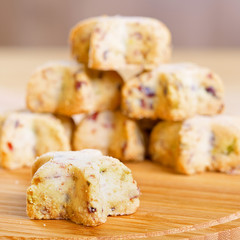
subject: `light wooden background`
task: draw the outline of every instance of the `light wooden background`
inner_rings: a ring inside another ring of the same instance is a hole
[[[178,47],[207,47],[240,46],[240,0],[49,0],[0,0],[0,45],[35,46],[59,46],[66,45],[69,29],[80,20],[88,17],[106,14],[112,15],[116,14],[125,15],[136,15],[153,17],[161,20],[167,24],[172,32],[174,45]]]

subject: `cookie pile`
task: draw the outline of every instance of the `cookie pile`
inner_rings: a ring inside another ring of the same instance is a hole
[[[19,115],[37,116],[50,116],[58,122],[52,129],[47,129],[43,123],[37,128],[35,123],[27,124],[29,135],[26,141],[32,142],[30,151],[26,146],[26,161],[18,166],[25,165],[32,162],[32,155],[38,155],[48,151],[65,150],[71,146],[72,151],[90,148],[101,150],[104,155],[109,155],[124,161],[143,161],[148,153],[152,160],[170,166],[182,173],[191,174],[208,170],[216,170],[226,172],[234,170],[239,164],[240,149],[239,145],[240,131],[235,117],[215,116],[223,111],[224,105],[223,98],[224,94],[222,82],[218,75],[209,69],[192,63],[169,63],[171,56],[171,34],[167,27],[158,20],[141,17],[122,17],[118,16],[110,17],[105,16],[88,19],[79,23],[71,30],[70,37],[71,54],[74,60],[49,62],[38,68],[32,76],[28,84],[26,100],[27,106],[31,113],[18,113],[19,117],[15,117],[11,127],[17,129],[26,123]],[[3,136],[1,142],[1,156],[3,166],[9,151],[13,157],[17,144],[11,142],[12,134],[6,141]],[[68,144],[48,144],[49,135],[53,142],[56,138],[54,132],[60,123],[63,132],[68,132],[64,137]],[[71,118],[77,114],[84,114],[83,119],[74,127]],[[7,116],[3,122],[2,133],[6,131],[6,123],[11,116]],[[68,128],[62,124],[62,116],[68,123]],[[16,166],[9,163],[6,167],[12,168]],[[39,147],[39,135],[41,139],[41,151]],[[42,132],[46,132],[46,139],[43,138]],[[20,132],[16,140],[21,138]]]

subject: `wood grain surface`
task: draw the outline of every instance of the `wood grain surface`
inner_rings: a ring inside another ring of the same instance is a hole
[[[170,240],[186,239],[197,240],[221,240],[240,239],[240,176],[217,173],[208,173],[192,176],[185,176],[177,174],[149,161],[141,163],[131,163],[127,164],[132,170],[134,176],[138,183],[141,190],[141,206],[135,214],[129,216],[109,217],[106,223],[97,227],[86,227],[63,220],[29,220],[26,214],[25,192],[30,183],[30,169],[26,168],[13,171],[0,169],[0,239],[120,239],[136,239],[140,238]],[[24,108],[24,91],[28,78],[35,67],[47,60],[63,58],[68,58],[68,49],[14,49],[0,48],[0,111],[5,111],[11,109]],[[197,50],[185,49],[174,51],[173,61],[192,61],[212,68],[222,77],[226,88],[226,113],[240,115],[239,103],[240,81],[240,49]]]
[[[97,227],[86,227],[64,220],[29,220],[26,214],[26,200],[25,192],[30,183],[30,169],[24,169],[12,171],[0,169],[0,236],[16,237],[51,238],[77,238],[84,237],[88,239],[118,239],[121,237],[124,239],[132,239],[157,236],[162,238],[168,239],[169,235],[173,234],[172,239],[183,239],[181,233],[188,233],[189,236],[201,236],[201,230],[205,233],[214,233],[214,230],[219,231],[240,226],[240,203],[239,199],[240,193],[240,176],[227,175],[218,173],[207,173],[193,176],[192,177],[176,174],[168,169],[164,168],[149,161],[141,163],[135,163],[127,164],[132,170],[141,190],[141,206],[135,214],[129,216],[115,217],[109,217],[106,223]]]

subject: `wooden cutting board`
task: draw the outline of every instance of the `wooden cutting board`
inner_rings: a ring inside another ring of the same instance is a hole
[[[240,239],[240,176],[227,175],[218,173],[206,173],[190,177],[176,174],[151,162],[136,163],[127,164],[132,170],[141,190],[141,206],[135,214],[129,216],[115,217],[109,217],[106,223],[94,228],[77,225],[69,221],[57,220],[29,220],[25,211],[25,192],[30,183],[30,169],[22,169],[10,172],[0,168],[0,239],[22,239],[29,238],[36,239],[40,238],[51,239],[135,239],[142,238],[168,240],[221,240]],[[59,49],[55,48],[42,49],[0,48],[0,112],[13,109],[19,109],[24,108],[25,88],[32,70],[49,59],[67,59],[69,54],[68,49],[64,48]],[[226,112],[235,115],[239,115],[239,94],[240,90],[239,75],[240,49],[202,49],[198,50],[188,49],[174,49],[173,62],[182,61],[191,61],[211,68],[221,75],[224,82],[226,93]]]
[[[206,173],[190,177],[173,173],[172,171],[149,161],[141,163],[133,163],[127,164],[132,170],[133,174],[139,185],[141,192],[141,206],[135,214],[128,216],[109,217],[106,223],[97,227],[86,227],[64,220],[29,220],[25,211],[26,207],[25,196],[26,188],[29,186],[31,177],[31,170],[27,168],[13,171],[9,171],[0,169],[0,238],[5,237],[9,239],[39,238],[52,239],[132,239],[144,238],[153,239],[191,239],[195,240],[206,239],[217,240],[240,239],[240,203],[240,176],[229,175],[218,173]],[[235,238],[230,238],[230,236],[235,236]]]

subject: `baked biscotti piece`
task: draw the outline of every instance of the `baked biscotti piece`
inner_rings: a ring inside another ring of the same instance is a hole
[[[228,173],[239,172],[240,164],[240,118],[238,117],[220,115],[211,117],[207,116],[198,116],[179,122],[167,122],[169,121],[160,122],[152,131],[150,139],[149,151],[153,160],[162,164],[173,168],[180,173],[191,174],[207,171],[207,170],[224,172]]]
[[[89,68],[101,70],[114,70],[123,74],[127,78],[134,74],[143,70],[149,70],[154,68],[160,63],[166,62],[170,59],[171,51],[171,36],[167,27],[161,22],[155,19],[140,17],[107,16],[88,19],[77,24],[72,30],[70,34],[70,41],[73,57],[81,63],[87,64]]]
[[[103,156],[101,152],[97,150],[88,149],[86,150],[71,152],[52,152],[45,154],[38,158],[34,164],[34,174],[30,186],[27,191],[27,214],[32,219],[69,219],[78,224],[82,224],[88,226],[95,226],[106,222],[108,216],[126,215],[134,213],[139,206],[139,190],[136,183],[133,179],[130,169],[116,159],[111,157]]]
[[[144,73],[135,78],[126,82],[122,90],[122,110],[128,117],[138,119],[144,118],[155,119],[162,119],[174,121],[178,121],[183,120],[198,114],[201,115],[214,115],[223,111],[223,84],[217,74],[206,68],[189,63],[177,63],[175,64],[163,64],[152,71]]]
[[[112,156],[117,158],[123,161],[140,161],[144,160],[145,152],[145,147],[143,138],[143,134],[136,122],[127,118],[119,112],[107,111],[96,113],[87,116],[78,124],[75,131],[73,135],[73,150],[79,150],[89,148],[101,150],[103,154]]]
[[[66,117],[61,117],[61,119],[49,114],[35,114],[24,112],[15,112],[5,115],[0,128],[0,165],[5,168],[12,169],[20,168],[26,166],[31,166],[35,158],[40,155],[49,151],[70,150],[70,145],[73,123],[71,119]]]
[[[118,74],[114,72],[103,72],[86,69],[84,66],[72,61],[56,61],[54,62],[50,62],[37,69],[29,81],[27,88],[27,105],[30,110],[34,112],[55,113],[69,116],[80,113],[88,113],[93,111],[114,110],[120,105],[120,92],[122,80]]]

